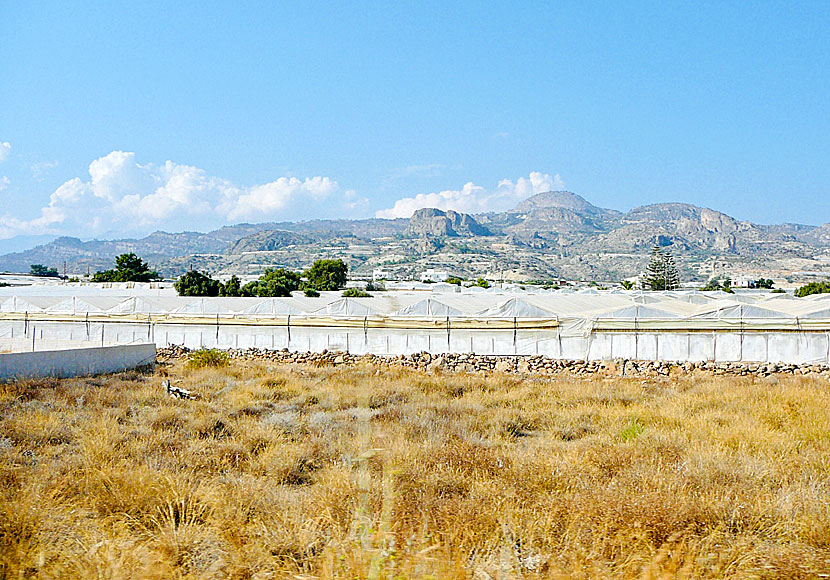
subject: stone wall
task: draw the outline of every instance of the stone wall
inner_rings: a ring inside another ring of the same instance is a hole
[[[425,352],[408,355],[386,356],[369,354],[359,355],[336,351],[325,351],[320,353],[292,352],[285,350],[245,349],[233,349],[228,351],[232,359],[294,364],[328,365],[332,366],[366,364],[401,367],[430,372],[472,372],[489,373],[496,372],[549,375],[566,374],[579,376],[596,374],[633,377],[666,376],[696,372],[707,372],[714,375],[753,376],[767,376],[779,374],[799,375],[819,377],[830,380],[830,366],[818,364],[788,364],[774,363],[640,361],[624,359],[596,361],[552,359],[544,356],[497,356],[466,354],[432,354]],[[173,346],[158,350],[158,362],[167,363],[186,357],[190,351],[185,347]]]

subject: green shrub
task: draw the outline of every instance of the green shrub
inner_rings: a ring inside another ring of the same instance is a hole
[[[174,287],[179,296],[203,296],[214,297],[220,295],[221,283],[207,275],[196,270],[192,270],[187,272],[183,275],[174,283]]]
[[[240,279],[234,274],[228,281],[220,286],[219,295],[225,297],[239,297],[243,295]]]
[[[30,275],[41,277],[59,277],[59,274],[56,268],[49,268],[41,264],[32,264],[30,267]]]
[[[242,294],[246,296],[269,297],[290,297],[292,291],[299,289],[301,281],[300,275],[283,268],[273,269],[267,268],[258,280],[246,284],[241,290]]]
[[[707,284],[707,285],[701,288],[702,291],[722,291],[728,293],[734,293],[731,287],[731,281],[728,277],[722,281],[716,278],[712,278]]]
[[[815,282],[809,283],[797,289],[794,296],[803,297],[815,294],[830,293],[830,282],[823,281],[825,282]]]
[[[345,297],[359,298],[360,297],[370,297],[372,295],[358,288],[348,288],[343,292],[342,296]]]
[[[304,293],[306,297],[319,297],[320,293],[315,289],[310,287],[304,290]]]
[[[336,260],[326,259],[324,260],[316,260],[312,265],[310,269],[304,273],[307,280],[307,286],[312,287],[320,291],[326,291],[337,290],[346,286],[348,265],[339,259]]]
[[[446,281],[447,283],[456,285],[461,286],[462,284],[462,279],[459,277],[454,276],[450,276]]]
[[[92,279],[93,282],[146,282],[161,279],[158,273],[149,269],[148,264],[132,252],[119,255],[116,259],[116,268],[112,270],[100,271],[95,274]]]
[[[774,285],[774,281],[771,279],[759,278],[758,280],[750,281],[748,285],[749,288],[766,289],[772,289]]]
[[[188,367],[197,369],[200,368],[216,368],[227,367],[230,363],[230,355],[225,351],[217,349],[200,349],[192,352],[189,356]]]

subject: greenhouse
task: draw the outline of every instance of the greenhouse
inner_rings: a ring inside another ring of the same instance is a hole
[[[364,298],[344,298],[340,292],[325,292],[313,299],[298,293],[288,298],[210,298],[174,296],[168,290],[90,286],[4,287],[0,296],[0,345],[30,339],[105,344],[152,342],[161,347],[174,344],[192,347],[288,349],[294,351],[336,350],[391,355],[427,351],[432,353],[455,352],[506,355],[537,355],[573,359],[660,359],[680,361],[747,361],[830,364],[830,294],[799,298],[784,294],[765,293],[601,291],[597,290],[567,291],[438,288],[427,291],[407,290],[380,292]]]

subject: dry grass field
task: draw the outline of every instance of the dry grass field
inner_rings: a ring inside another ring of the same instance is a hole
[[[174,384],[200,394],[194,401],[172,399],[162,390],[160,373],[0,385],[0,578],[251,578],[437,578],[824,578],[830,573],[830,385],[809,378],[743,379],[694,376],[648,381],[615,378],[543,379],[512,376],[432,376],[395,369],[274,366],[236,363],[224,369],[187,370],[183,364],[167,369]]]

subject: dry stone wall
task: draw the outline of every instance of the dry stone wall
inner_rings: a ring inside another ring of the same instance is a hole
[[[337,351],[325,351],[318,353],[260,349],[232,349],[227,351],[232,359],[276,363],[322,365],[330,366],[368,364],[382,366],[410,368],[431,373],[491,373],[495,372],[550,375],[564,374],[577,375],[599,375],[642,377],[668,376],[698,372],[706,372],[716,375],[749,376],[768,376],[782,374],[819,377],[830,380],[830,366],[822,364],[796,364],[733,362],[681,362],[619,359],[600,361],[554,359],[539,355],[531,356],[501,356],[466,354],[432,354],[424,352],[407,355],[388,356],[369,354],[358,355]],[[169,363],[187,357],[190,349],[179,346],[172,346],[158,350],[158,363]]]

